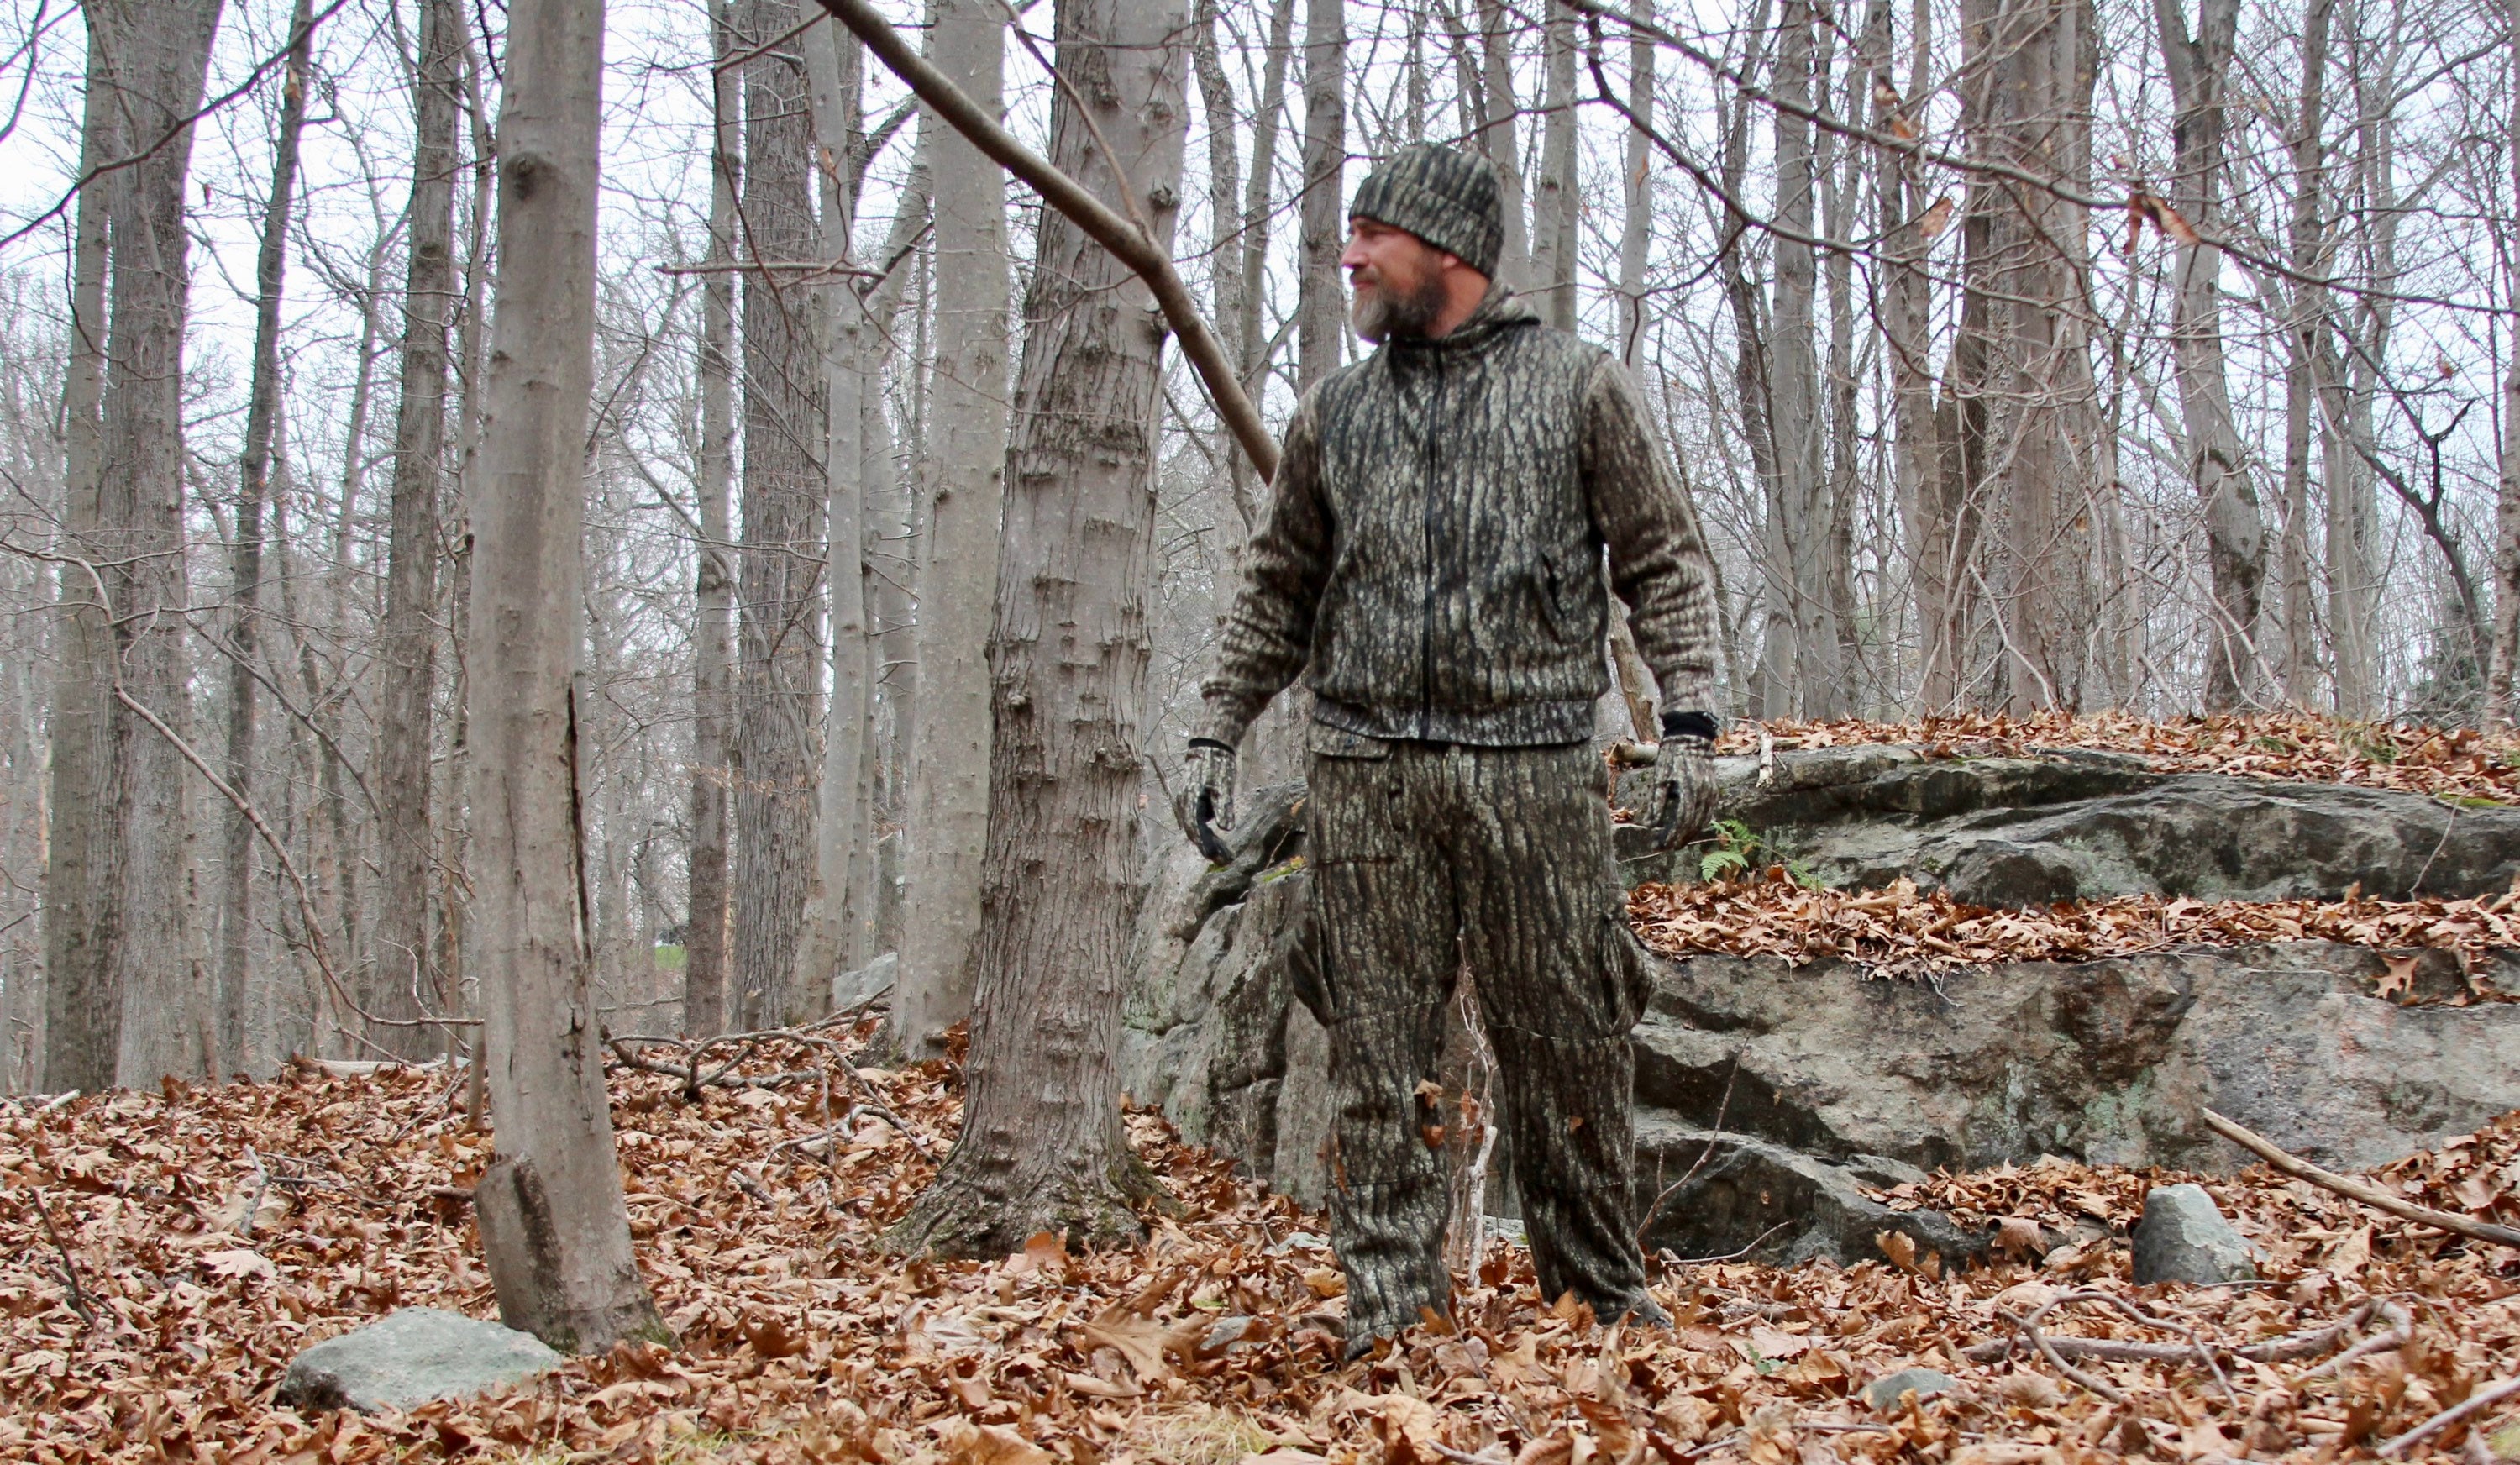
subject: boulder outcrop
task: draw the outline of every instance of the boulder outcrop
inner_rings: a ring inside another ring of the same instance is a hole
[[[1710,955],[1656,960],[1656,993],[1637,1035],[1641,1212],[1652,1212],[1647,1241],[1682,1256],[1861,1257],[1886,1229],[1957,1261],[1986,1242],[1932,1212],[1894,1211],[1866,1194],[1932,1170],[2065,1158],[2228,1173],[2245,1162],[2198,1118],[2208,1104],[2302,1155],[2342,1170],[2376,1167],[2520,1104],[2520,1004],[2468,1001],[2469,986],[2447,954],[2427,954],[2409,995],[2378,997],[2381,953],[2326,942],[2183,949],[2074,963],[2002,963],[1919,982],[1881,980],[1850,964]],[[2393,791],[2153,773],[2127,756],[1960,760],[1881,747],[1782,754],[1762,783],[1756,759],[1723,759],[1724,814],[1753,831],[1769,858],[1793,860],[1831,884],[1875,885],[1906,875],[1976,903],[2002,905],[2140,893],[2248,899],[2477,894],[2508,888],[2520,868],[2520,810],[2469,808]],[[1310,896],[1300,786],[1255,792],[1221,867],[1167,840],[1149,869],[1123,1042],[1123,1081],[1131,1093],[1301,1202],[1323,1199],[1327,1040],[1292,994]],[[2479,985],[2520,992],[2520,959],[2498,953]],[[1633,861],[1631,878],[1669,877],[1676,861]]]

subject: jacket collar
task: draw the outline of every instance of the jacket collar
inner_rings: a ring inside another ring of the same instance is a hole
[[[1433,366],[1474,355],[1514,330],[1539,324],[1538,314],[1513,291],[1497,282],[1468,318],[1452,332],[1438,338],[1403,337],[1386,342],[1385,348],[1394,352],[1396,361],[1415,366]]]

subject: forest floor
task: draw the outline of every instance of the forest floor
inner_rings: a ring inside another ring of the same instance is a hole
[[[949,1144],[960,1105],[953,1069],[941,1064],[891,1073],[834,1068],[825,1082],[683,1094],[676,1080],[627,1072],[613,1078],[621,1159],[641,1265],[681,1344],[575,1360],[518,1393],[393,1415],[301,1414],[273,1402],[286,1364],[300,1349],[406,1305],[496,1315],[465,1194],[491,1148],[466,1122],[461,1083],[434,1069],[340,1078],[296,1065],[279,1080],[0,1107],[0,1459],[341,1464],[385,1459],[838,1462],[1372,1462],[1923,1461],[1961,1465],[2062,1465],[2138,1452],[2159,1460],[2359,1457],[2520,1370],[2520,1258],[2377,1217],[2264,1170],[2203,1184],[2264,1254],[2262,1286],[2134,1288],[2125,1239],[2149,1184],[2191,1177],[2056,1163],[1945,1177],[1885,1198],[1999,1226],[2010,1259],[1948,1275],[1932,1260],[1789,1267],[1665,1259],[1656,1285],[1676,1331],[1606,1330],[1537,1296],[1524,1253],[1500,1243],[1458,1301],[1458,1331],[1419,1330],[1384,1359],[1338,1362],[1339,1283],[1319,1218],[1260,1192],[1146,1113],[1129,1116],[1134,1142],[1173,1197],[1137,1249],[1073,1256],[1048,1235],[1013,1257],[968,1264],[903,1261],[878,1245]],[[2387,1177],[2433,1206],[2520,1221],[2520,1115],[2398,1167]],[[2517,1396],[2420,1440],[2401,1457],[2480,1460],[2520,1452]],[[1909,1365],[1944,1370],[1958,1390],[1876,1411],[1856,1397],[1867,1383]],[[2153,1358],[2073,1361],[2071,1338],[2127,1340]],[[2011,1324],[2019,1317],[2061,1352],[2052,1361]]]

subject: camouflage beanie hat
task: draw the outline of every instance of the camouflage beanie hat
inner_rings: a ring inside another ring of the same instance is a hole
[[[1493,165],[1481,155],[1429,144],[1405,147],[1372,171],[1356,193],[1349,214],[1401,229],[1438,249],[1452,253],[1480,274],[1495,277],[1504,235],[1500,186]]]

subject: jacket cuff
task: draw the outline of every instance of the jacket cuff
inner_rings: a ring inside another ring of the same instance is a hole
[[[1659,719],[1663,736],[1696,736],[1711,742],[1719,735],[1720,726],[1712,714],[1698,710],[1664,711]]]

